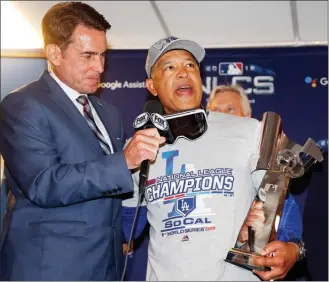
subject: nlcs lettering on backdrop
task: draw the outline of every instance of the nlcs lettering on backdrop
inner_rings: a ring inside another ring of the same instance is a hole
[[[253,76],[255,77],[247,76],[232,76],[231,84],[237,84],[241,86],[246,90],[246,94],[270,95],[275,93],[274,82],[274,76]],[[218,81],[218,77],[205,77],[205,85],[203,85],[203,90],[206,94],[210,95],[212,89],[223,82]]]
[[[232,84],[238,84],[242,86],[246,86],[249,87],[245,89],[247,94],[252,94],[250,93],[257,94],[273,94],[274,92],[274,82],[273,84],[274,78],[271,76],[255,76],[252,80],[252,77],[248,76],[234,76],[236,77],[232,77]]]

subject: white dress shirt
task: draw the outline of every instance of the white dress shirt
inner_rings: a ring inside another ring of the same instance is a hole
[[[71,88],[62,82],[54,73],[55,72],[50,72],[50,76],[58,83],[64,92],[69,98],[73,103],[82,115],[84,118],[83,110],[83,106],[76,100],[79,96],[83,95],[87,97],[92,113],[93,117],[98,128],[101,132],[103,136],[108,144],[112,152],[114,152],[113,149],[111,141],[108,133],[104,126],[95,109],[92,104],[88,99],[88,95],[84,94],[81,94],[75,90]]]

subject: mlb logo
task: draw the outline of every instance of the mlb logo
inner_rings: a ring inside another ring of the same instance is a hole
[[[190,240],[189,239],[188,235],[184,235],[182,239],[182,242],[186,242]]]
[[[219,75],[242,75],[243,73],[243,63],[241,62],[221,62],[223,63],[219,63]]]

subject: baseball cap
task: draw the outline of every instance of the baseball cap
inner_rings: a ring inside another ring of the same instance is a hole
[[[200,64],[205,55],[205,49],[195,42],[190,40],[180,39],[173,36],[168,36],[170,37],[163,38],[159,40],[150,47],[147,57],[146,61],[145,68],[148,78],[150,78],[151,74],[151,70],[159,58],[168,51],[178,49],[185,50],[191,53]]]

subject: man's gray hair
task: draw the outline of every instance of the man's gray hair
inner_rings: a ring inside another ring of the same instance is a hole
[[[244,116],[251,116],[252,111],[251,108],[249,100],[244,90],[241,86],[234,84],[230,85],[220,85],[214,88],[211,93],[209,97],[208,102],[206,108],[208,109],[209,106],[212,102],[217,94],[225,92],[234,92],[240,95],[241,99],[241,105],[243,112]]]

